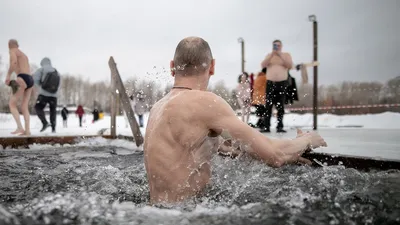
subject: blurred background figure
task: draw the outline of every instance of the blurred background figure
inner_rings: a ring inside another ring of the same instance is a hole
[[[146,106],[145,99],[143,92],[141,92],[143,91],[139,92],[137,96],[137,100],[134,103],[134,110],[137,115],[138,115],[139,121],[139,126],[141,127],[145,126],[144,125],[143,117],[145,112],[147,108]]]
[[[266,115],[266,111],[265,107],[266,101],[266,86],[267,82],[266,73],[267,69],[263,68],[261,72],[259,72],[255,80],[254,81],[253,95],[252,101],[252,105],[254,105],[256,109],[256,116],[258,117],[258,121],[255,125],[255,127],[262,129],[266,128],[265,127],[264,124],[264,120]]]
[[[63,127],[66,128],[67,128],[67,121],[69,112],[65,105],[64,104],[63,110],[62,108],[61,114],[63,121]]]
[[[251,101],[251,89],[247,74],[241,74],[238,79],[238,83],[239,83],[236,89],[237,93],[237,98],[241,111],[242,121],[246,123],[248,123],[250,113]]]
[[[39,94],[36,101],[35,107],[36,113],[42,123],[42,129],[39,131],[41,132],[45,131],[51,125],[53,134],[56,130],[56,120],[58,95],[61,79],[59,72],[53,67],[50,59],[46,57],[41,60],[41,67],[33,74],[33,78],[36,86],[38,88]],[[45,106],[49,104],[50,114],[50,124],[47,120],[44,111]]]
[[[98,111],[97,107],[95,107],[92,113],[93,114],[93,118],[92,123],[94,123],[99,120],[99,109]]]
[[[82,118],[85,113],[84,109],[83,109],[82,105],[78,105],[77,109],[75,113],[79,118],[79,126],[82,127]]]

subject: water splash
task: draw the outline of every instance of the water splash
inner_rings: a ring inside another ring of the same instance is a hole
[[[288,166],[278,169],[268,167],[243,155],[235,159],[217,156],[212,159],[213,175],[210,186],[204,196],[188,200],[180,204],[170,205],[148,206],[148,185],[143,160],[143,152],[126,149],[130,154],[118,155],[118,149],[124,148],[119,145],[104,146],[89,145],[64,148],[47,148],[40,150],[4,150],[0,159],[0,202],[5,208],[0,211],[0,224],[16,224],[7,218],[17,218],[21,224],[162,224],[247,224],[255,222],[265,224],[359,224],[396,223],[400,222],[400,172],[396,170],[366,173],[340,166],[320,168],[312,168],[304,166]],[[116,149],[116,154],[110,154],[110,149]]]

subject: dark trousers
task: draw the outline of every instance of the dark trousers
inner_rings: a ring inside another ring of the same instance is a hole
[[[272,114],[272,109],[275,104],[275,106],[278,112],[278,116],[277,114],[278,120],[277,129],[282,129],[283,127],[284,106],[287,89],[287,81],[274,82],[272,81],[267,81],[266,94],[266,100],[265,117],[264,122],[265,128],[270,128],[270,122]]]
[[[139,121],[139,126],[142,127],[143,127],[143,115],[138,115]]]
[[[82,117],[84,116],[79,116],[79,126],[82,127]]]
[[[67,128],[67,118],[63,118],[63,127],[66,128]]]
[[[56,116],[57,98],[55,97],[51,97],[40,95],[39,95],[36,102],[35,109],[36,113],[44,126],[48,124],[47,120],[46,119],[45,114],[43,110],[46,106],[48,104],[49,104],[50,112],[50,123],[53,130],[55,130],[56,124]]]
[[[259,117],[259,118],[256,124],[256,127],[260,128],[264,128],[265,124],[264,121],[266,113],[265,106],[266,105],[255,105],[256,111],[256,113],[255,111],[257,117]]]

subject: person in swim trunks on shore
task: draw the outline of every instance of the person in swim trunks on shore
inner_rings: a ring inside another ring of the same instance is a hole
[[[268,138],[239,119],[226,101],[211,92],[206,91],[209,81],[215,70],[215,61],[212,56],[211,49],[206,41],[198,37],[189,37],[181,40],[176,49],[173,61],[169,62],[174,80],[174,85],[170,92],[153,106],[151,110],[145,134],[144,147],[144,159],[150,191],[150,203],[152,204],[180,202],[204,192],[210,181],[211,175],[211,157],[222,147],[229,148],[220,136],[229,137],[236,141],[241,142],[245,153],[273,167],[279,167],[286,164],[302,162],[308,164],[312,163],[300,156],[307,150],[327,145],[324,139],[315,132],[303,133],[299,130],[296,138],[289,140]]]
[[[10,66],[6,77],[5,84],[9,86],[11,81],[10,79],[13,72],[17,74],[16,82],[18,86],[15,93],[14,92],[10,98],[9,104],[10,112],[12,113],[13,117],[17,124],[17,129],[11,133],[13,134],[24,135],[30,135],[30,115],[28,106],[32,91],[34,83],[33,79],[30,73],[30,69],[29,60],[27,56],[19,49],[19,45],[16,39],[11,39],[8,43],[9,47],[10,59]],[[25,125],[25,130],[21,124],[20,115],[17,106],[17,101],[22,97],[21,111],[24,117]],[[15,84],[12,85],[15,86]]]

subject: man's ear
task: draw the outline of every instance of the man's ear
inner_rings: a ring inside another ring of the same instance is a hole
[[[175,75],[175,69],[174,62],[172,59],[170,62],[170,66],[171,74],[174,78]]]
[[[210,69],[209,68],[209,73],[210,77],[212,75],[214,75],[215,71],[215,60],[214,58],[211,62]]]

